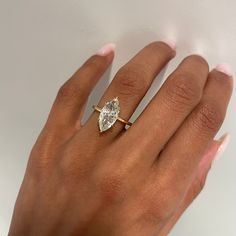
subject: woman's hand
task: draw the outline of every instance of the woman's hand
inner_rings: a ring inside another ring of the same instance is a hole
[[[213,159],[227,141],[227,135],[218,140],[212,141],[223,121],[232,90],[232,77],[223,65],[209,72],[208,63],[199,55],[191,55],[184,59],[176,69],[166,80],[163,85],[130,128],[125,130],[123,123],[117,121],[111,129],[100,133],[98,127],[98,112],[94,111],[83,126],[80,122],[89,94],[101,76],[110,65],[114,56],[113,45],[108,45],[88,59],[76,73],[60,88],[45,126],[32,150],[23,182],[16,202],[9,235],[14,236],[60,235],[103,236],[107,235],[122,236],[166,235],[186,208],[202,189]],[[120,116],[126,120],[130,118],[157,75],[175,55],[175,51],[171,44],[160,42],[154,42],[148,45],[120,69],[97,105],[103,107],[105,103],[118,95],[121,109]]]

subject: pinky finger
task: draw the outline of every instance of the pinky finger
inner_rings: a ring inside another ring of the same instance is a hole
[[[221,154],[222,154],[228,143],[229,139],[229,135],[225,133],[219,140],[215,140],[211,143],[204,156],[199,164],[197,171],[191,184],[186,193],[184,198],[182,202],[176,211],[161,229],[158,233],[158,236],[167,236],[176,223],[184,212],[194,200],[200,193],[204,187],[205,185],[206,179],[210,169],[211,169],[212,162],[216,159],[218,159]]]

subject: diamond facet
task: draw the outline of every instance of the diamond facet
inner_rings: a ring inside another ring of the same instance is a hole
[[[105,103],[105,105],[101,110],[99,117],[99,126],[100,132],[106,131],[108,129],[112,127],[112,126],[116,121],[119,115],[120,109],[119,105],[118,96],[110,101]]]

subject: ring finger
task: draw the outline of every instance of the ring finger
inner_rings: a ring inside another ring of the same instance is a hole
[[[105,104],[105,102],[109,101],[118,96],[121,109],[119,116],[127,120],[131,117],[133,113],[151,85],[151,84],[154,79],[163,68],[175,55],[175,50],[166,43],[162,42],[153,42],[145,47],[136,55],[125,65],[120,69],[100,100],[98,105],[101,109]],[[95,135],[104,142],[109,141],[116,137],[123,128],[124,130],[124,123],[116,122],[114,126],[110,129],[104,132],[100,133],[98,129],[98,117],[99,115],[95,110],[84,125],[83,128],[85,128],[86,132],[92,132],[95,139]]]

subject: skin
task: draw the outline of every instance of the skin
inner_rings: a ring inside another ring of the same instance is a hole
[[[163,85],[130,128],[126,129],[123,123],[118,122],[110,129],[100,134],[98,128],[98,112],[94,111],[82,127],[80,121],[89,95],[99,79],[112,62],[114,55],[114,51],[106,55],[92,55],[80,68],[59,90],[46,123],[35,144],[32,149],[24,178],[16,203],[9,232],[9,236],[44,235],[70,235],[97,236],[104,235],[121,236],[167,235],[181,215],[203,188],[209,169],[221,142],[213,140],[223,121],[232,91],[232,78],[216,69],[209,71],[209,66],[205,59],[197,55],[191,55],[185,58],[166,80]],[[175,51],[163,42],[153,42],[145,47],[120,69],[99,101],[98,106],[103,107],[105,102],[117,96],[119,97],[121,112],[120,116],[129,120],[138,105],[149,88],[153,80],[168,62],[175,56]]]

